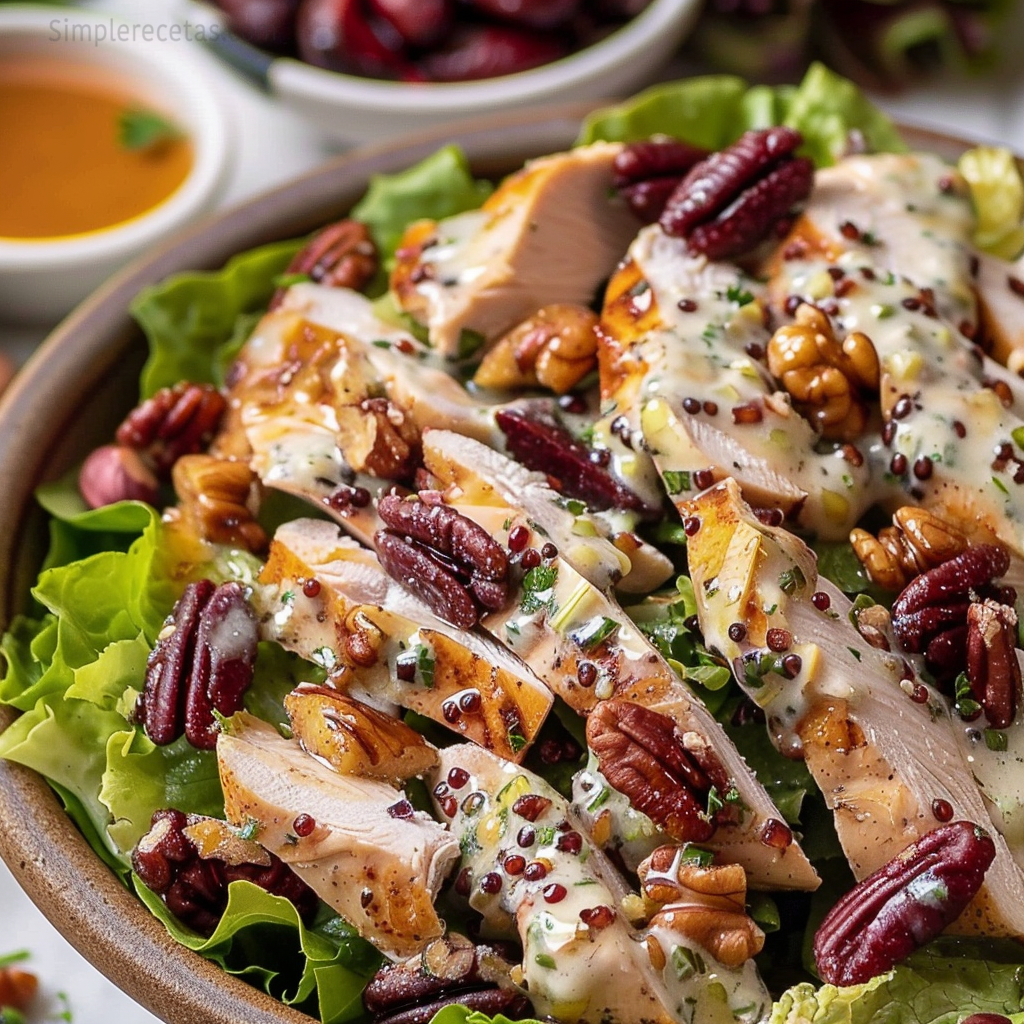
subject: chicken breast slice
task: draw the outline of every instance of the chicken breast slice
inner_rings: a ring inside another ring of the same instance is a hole
[[[457,839],[421,811],[409,817],[393,817],[387,810],[404,796],[383,782],[337,773],[302,750],[296,742],[282,738],[272,726],[241,712],[218,737],[217,754],[227,819],[237,827],[250,827],[260,845],[278,856],[361,934],[389,957],[401,959],[414,955],[445,930],[433,905],[441,883],[459,854]],[[308,836],[295,836],[291,824],[300,813],[310,815],[317,825]]]
[[[567,1021],[603,1024],[740,1021],[749,1024],[761,1018],[771,1002],[751,960],[736,969],[720,964],[704,949],[675,930],[657,928],[657,952],[624,919],[618,908],[629,888],[601,852],[576,833],[580,846],[564,842],[573,821],[568,803],[541,778],[478,748],[459,745],[442,750],[441,763],[431,779],[436,810],[448,821],[463,850],[458,887],[467,888],[469,904],[483,915],[485,932],[499,936],[519,935],[524,951],[522,975],[537,1014]],[[542,875],[510,868],[509,857],[521,853],[524,859],[545,866]],[[525,828],[533,834],[526,846],[517,842]],[[585,921],[597,911],[601,922],[590,926]],[[482,882],[485,877],[501,880],[498,888]],[[453,792],[452,780],[466,780]]]
[[[793,534],[761,524],[743,501],[735,481],[726,481],[693,498],[688,510],[701,524],[688,543],[688,556],[704,641],[728,657],[738,682],[766,713],[769,732],[776,746],[788,756],[803,756],[833,811],[838,835],[857,879],[864,878],[940,823],[933,808],[936,801],[947,801],[955,817],[977,823],[991,832],[998,852],[981,891],[953,928],[962,931],[1024,937],[1024,846],[1019,813],[1021,782],[1003,754],[988,750],[979,733],[952,716],[948,700],[917,679],[905,680],[904,658],[870,646],[850,622],[851,602],[818,574],[813,553]],[[1017,808],[1012,835],[997,807],[1000,789]],[[1014,725],[1011,744],[1018,763],[1024,749],[1020,725]],[[917,686],[928,696],[925,703],[910,699]],[[769,647],[767,630],[782,630]],[[780,636],[787,638],[785,651],[776,651]],[[821,592],[829,599],[812,602],[812,595]]]
[[[636,219],[612,190],[612,164],[622,144],[598,143],[532,161],[501,184],[480,209],[435,222],[417,222],[408,230],[398,250],[390,285],[401,307],[428,328],[431,347],[448,359],[464,358],[487,345],[542,306],[558,301],[589,305],[599,284],[610,275],[636,230]]]
[[[407,708],[516,762],[524,758],[553,704],[552,693],[521,660],[487,636],[460,630],[437,617],[428,607],[385,573],[373,552],[342,536],[336,524],[302,518],[282,525],[276,533],[253,600],[260,617],[260,634],[326,668],[334,686],[380,709]],[[311,579],[318,585],[311,596],[303,585]],[[460,701],[473,710],[463,711]]]

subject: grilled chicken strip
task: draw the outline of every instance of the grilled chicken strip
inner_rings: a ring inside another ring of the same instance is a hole
[[[217,753],[227,819],[237,827],[250,826],[258,842],[288,864],[317,894],[386,955],[399,960],[414,955],[445,930],[434,906],[437,890],[459,852],[457,839],[422,812],[407,816],[391,814],[387,810],[404,799],[402,793],[383,782],[335,772],[302,750],[296,742],[282,738],[272,726],[241,712],[218,738]],[[316,827],[306,836],[295,836],[292,823],[301,813],[312,817]]]
[[[837,831],[856,878],[862,879],[951,815],[980,824],[991,833],[998,852],[981,891],[954,927],[964,931],[1024,937],[1024,839],[1019,772],[1009,766],[1024,754],[1024,736],[1019,722],[1012,727],[1007,752],[989,751],[980,731],[952,715],[948,700],[919,680],[907,678],[903,658],[870,646],[850,622],[851,602],[817,573],[815,555],[793,534],[760,523],[742,499],[736,481],[724,481],[692,499],[687,510],[701,524],[688,543],[689,565],[705,642],[727,656],[740,684],[766,713],[771,738],[786,756],[803,756],[834,813]]]
[[[544,305],[557,301],[589,305],[599,284],[609,276],[635,231],[636,221],[624,203],[612,193],[612,163],[622,147],[615,143],[599,143],[534,160],[502,183],[480,209],[438,221],[419,221],[409,227],[397,252],[390,285],[403,309],[428,328],[432,348],[452,360],[471,355]]]
[[[463,631],[438,618],[429,608],[386,574],[373,552],[342,536],[336,524],[303,518],[282,525],[276,532],[254,601],[261,618],[261,635],[327,668],[333,685],[380,709],[408,708],[514,761],[522,760],[554,703],[550,690],[514,655],[483,634]]]

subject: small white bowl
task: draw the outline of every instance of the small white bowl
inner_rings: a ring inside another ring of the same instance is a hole
[[[251,74],[258,74],[276,95],[334,140],[344,143],[376,142],[465,118],[557,101],[579,101],[621,97],[651,82],[668,61],[697,18],[703,0],[653,0],[645,10],[603,40],[559,60],[534,69],[502,77],[462,83],[404,83],[376,80],[328,71],[291,58],[261,59],[260,51],[233,43],[213,48]],[[219,17],[204,4],[205,18]]]
[[[55,239],[0,239],[0,319],[24,324],[53,323],[102,283],[116,269],[212,207],[218,198],[229,165],[228,122],[199,63],[193,59],[187,43],[146,39],[139,28],[77,8],[0,6],[0,59],[60,63],[62,76],[82,75],[112,85],[144,106],[162,112],[187,132],[193,148],[193,166],[183,183],[164,201],[134,218],[111,227]],[[68,174],[74,174],[74,153],[68,153]]]

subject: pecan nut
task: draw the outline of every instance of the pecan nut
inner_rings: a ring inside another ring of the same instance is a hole
[[[703,739],[695,734],[681,732],[670,718],[627,700],[611,699],[598,704],[587,720],[587,741],[610,785],[628,797],[633,807],[645,814],[680,842],[703,842],[710,838],[726,815],[724,808],[710,813],[707,804],[713,787],[721,796],[730,790],[730,785],[724,767]]]
[[[172,482],[180,501],[179,510],[182,520],[194,534],[209,542],[239,546],[255,552],[266,549],[268,540],[265,532],[255,520],[253,512],[258,492],[257,476],[245,462],[222,459],[205,454],[184,455],[176,461],[172,469]]]
[[[258,635],[256,617],[239,582],[229,582],[217,586],[206,578],[189,584],[168,618],[147,664],[145,687],[136,716],[156,745],[168,745],[184,734],[190,744],[202,750],[215,748],[218,730],[214,712],[229,717],[241,708],[244,694],[253,680]]]
[[[444,504],[405,499],[396,495],[386,495],[378,502],[378,512],[386,527],[375,535],[374,541],[380,562],[387,573],[404,584],[431,607],[440,617],[461,628],[472,628],[479,620],[482,608],[496,610],[504,606],[508,596],[509,566],[507,552],[480,526],[456,510]]]
[[[646,899],[661,906],[650,921],[651,927],[664,927],[703,947],[727,967],[738,967],[762,950],[765,935],[746,913],[746,873],[741,865],[703,865],[688,858],[686,848],[660,847],[638,866],[642,891]]]
[[[227,904],[229,883],[236,880],[246,880],[274,895],[288,898],[308,925],[316,915],[320,902],[315,892],[278,858],[258,845],[233,833],[225,823],[171,809],[154,812],[149,833],[141,838],[132,853],[132,868],[143,883],[160,897],[175,916],[193,930],[207,936],[213,933]],[[203,841],[202,832],[210,832],[207,825],[224,838],[212,845]]]
[[[496,423],[504,434],[509,454],[528,469],[548,474],[554,488],[567,497],[579,499],[595,510],[618,509],[636,511],[645,521],[662,518],[662,509],[651,505],[622,483],[594,458],[598,453],[590,450],[548,414],[530,408],[504,407],[496,413]]]
[[[375,277],[379,268],[378,252],[366,225],[356,220],[345,219],[324,227],[293,257],[286,270],[285,275],[304,275],[314,282],[323,285],[360,291]],[[277,289],[269,305],[270,310],[276,309],[283,301],[286,289],[282,287]]]
[[[158,475],[166,477],[175,461],[183,455],[199,452],[208,444],[217,428],[226,408],[226,400],[212,385],[181,382],[172,387],[161,389],[130,412],[115,433],[119,444],[139,451]]]
[[[939,566],[915,578],[898,596],[892,605],[892,623],[894,635],[904,649],[912,653],[924,653],[927,668],[939,680],[948,684],[965,666],[967,643],[967,611],[972,601],[985,596],[1005,597],[1009,595],[992,586],[994,581],[1006,573],[1010,563],[1006,550],[996,545],[975,545]]]
[[[966,670],[972,693],[983,709],[991,727],[997,729],[1006,729],[1013,723],[1020,700],[1022,680],[1016,649],[1018,619],[1013,607],[991,600],[971,604],[967,611],[967,635]]]
[[[412,476],[420,460],[420,432],[409,415],[385,397],[371,397],[358,403],[337,408],[338,443],[348,465],[357,472],[364,472],[379,478],[395,480],[407,480]]]
[[[743,254],[763,240],[777,223],[788,215],[793,205],[809,196],[813,180],[813,165],[809,159],[792,155],[803,140],[799,132],[791,128],[777,127],[748,131],[733,145],[693,166],[671,195],[659,219],[662,229],[669,235],[686,238],[689,250],[712,259],[726,259]]]
[[[864,333],[852,332],[841,342],[837,339],[829,318],[815,306],[803,302],[796,310],[794,324],[781,326],[770,339],[767,350],[769,368],[792,397],[797,408],[828,439],[851,441],[862,433],[867,423],[868,408],[863,396],[878,391],[881,367],[872,341]]]
[[[911,579],[938,566],[962,553],[968,547],[968,539],[961,531],[944,521],[931,511],[913,506],[903,506],[894,513],[892,526],[883,528],[876,537],[861,529],[856,529],[850,533],[850,542],[870,579],[876,584],[888,590],[899,591],[906,587]]]
[[[669,137],[653,137],[626,145],[613,161],[613,183],[634,214],[644,223],[652,223],[658,220],[669,198],[688,171],[696,164],[709,156],[708,151]]]
[[[560,395],[568,392],[596,367],[598,343],[597,332],[598,316],[585,307],[567,303],[546,305],[510,330],[487,353],[473,378],[474,383],[487,388],[504,389],[543,386]]]
[[[814,937],[814,955],[820,976],[828,983],[840,986],[860,984],[891,969],[953,922],[979,890],[995,855],[995,846],[985,831],[969,821],[956,821],[927,833],[847,893],[825,918]]]
[[[4,1010],[12,1009],[21,1012],[27,1010],[38,990],[38,980],[35,974],[11,965],[0,969],[0,1007]],[[21,1018],[11,1014],[9,1018],[15,1021]],[[4,1014],[5,1019],[9,1015]]]
[[[533,1012],[527,997],[512,987],[508,979],[512,965],[493,947],[475,945],[462,936],[453,933],[431,943],[420,956],[403,963],[384,965],[369,982],[363,993],[364,1006],[376,1024],[425,1024],[446,1005],[459,1004],[490,1015],[500,1013],[511,1020],[525,1019]]]

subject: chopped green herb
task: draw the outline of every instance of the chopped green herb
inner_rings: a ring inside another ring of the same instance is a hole
[[[18,963],[24,962],[31,958],[30,950],[24,949],[0,956],[0,970]]]
[[[701,867],[708,867],[713,863],[714,857],[714,852],[695,845],[691,843],[686,843],[682,848],[680,852],[680,858],[682,862],[695,865]]]
[[[584,651],[593,649],[611,637],[618,629],[620,624],[614,620],[604,616],[596,616],[568,634],[570,639]]]
[[[645,279],[641,278],[628,290],[627,295],[631,298],[635,298],[647,292],[650,288],[650,283]]]
[[[597,883],[596,879],[589,878],[585,878],[575,882],[573,886],[585,886],[598,884]]]
[[[547,969],[556,969],[556,961],[551,955],[542,953],[535,956],[535,961],[539,967]]]
[[[181,129],[162,115],[150,110],[135,108],[124,111],[121,115],[118,122],[119,142],[122,148],[129,151],[140,151],[150,149],[162,144],[181,138],[183,134]]]
[[[714,815],[724,807],[724,803],[718,792],[717,787],[712,786],[708,793],[706,814],[708,818],[713,818]]]
[[[1008,741],[1006,733],[1000,730],[992,729],[984,729],[984,736],[986,747],[990,750],[996,752],[1002,752],[1008,750]]]
[[[1021,426],[1014,429],[1011,433],[1011,437],[1018,447],[1024,449],[1024,426]]]
[[[799,566],[795,565],[780,574],[778,582],[781,590],[786,594],[791,596],[806,585],[806,580],[802,571]]]
[[[512,750],[517,753],[526,747],[527,741],[523,735],[515,731],[510,731],[508,734],[508,741]]]
[[[577,499],[571,498],[559,498],[556,503],[561,507],[568,511],[575,516],[581,515],[587,511],[587,507],[585,503]]]
[[[754,301],[754,295],[748,290],[739,284],[729,286],[726,292],[727,299],[741,307],[746,305]]]
[[[680,945],[673,948],[671,956],[672,964],[678,979],[682,982],[695,974],[702,974],[706,972],[706,966],[701,954]]]
[[[957,713],[963,720],[972,720],[980,715],[983,710],[982,706],[974,698],[970,682],[965,672],[960,672],[957,677],[954,684],[955,700],[954,706]]]
[[[290,605],[294,602],[295,596],[294,591],[289,590],[282,593],[280,599],[282,604],[286,605]]]
[[[386,339],[376,339],[372,341],[373,346],[377,347],[381,349],[392,349],[392,342]]]
[[[550,613],[553,609],[553,588],[557,579],[557,568],[553,566],[546,566],[542,565],[531,569],[527,572],[523,580],[523,592],[521,602],[522,611],[529,614],[544,608]]]
[[[662,475],[667,490],[670,495],[675,495],[691,489],[691,477],[689,471],[685,471],[665,470]]]
[[[0,1024],[26,1024],[26,1019],[18,1010],[11,1006],[0,1006]]]
[[[290,846],[297,846],[299,841],[298,836],[291,833],[285,833],[285,839],[286,843]]]
[[[503,521],[502,528],[504,531],[508,531],[510,529],[512,521],[511,517],[505,517],[507,518]]]
[[[862,656],[861,652],[857,649],[853,647],[848,647],[847,649],[855,659],[859,662],[862,660]]]
[[[422,679],[423,685],[428,688],[432,688],[434,684],[434,679],[435,659],[432,655],[431,649],[425,645],[418,645],[416,649],[416,665]]]
[[[1004,482],[994,475],[991,478],[992,483],[1001,491],[1008,496],[1010,492]]]
[[[605,804],[609,799],[611,794],[610,787],[605,785],[586,806],[587,811],[591,811],[596,810]]]
[[[249,841],[256,840],[262,828],[262,824],[255,818],[249,817],[243,826],[238,831],[239,838]]]

